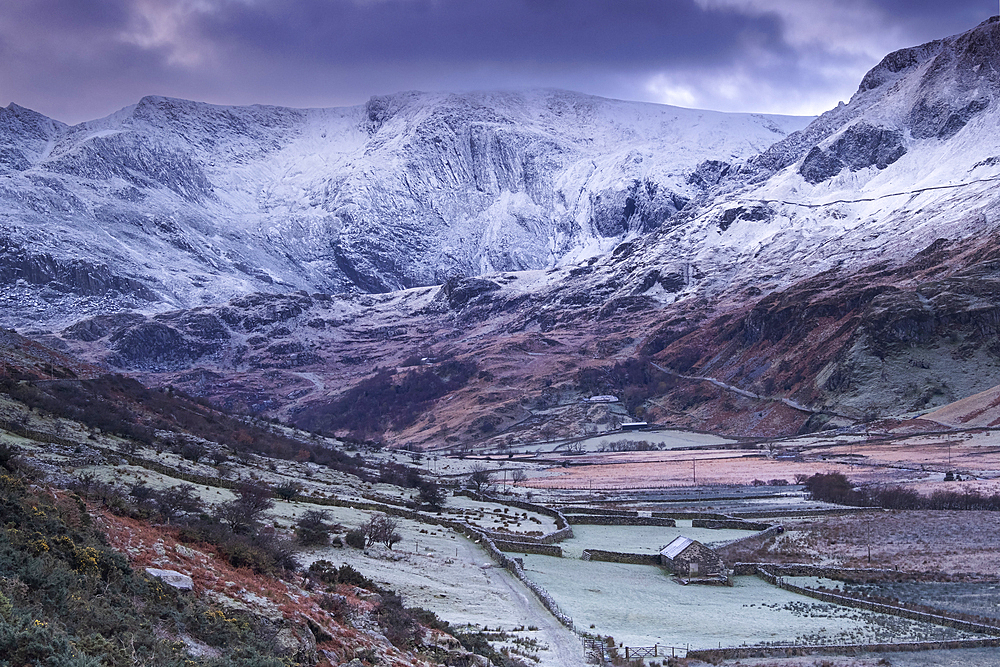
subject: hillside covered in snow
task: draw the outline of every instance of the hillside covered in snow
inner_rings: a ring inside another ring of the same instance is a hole
[[[271,107],[225,107],[151,96],[106,118],[70,127],[13,104],[0,111],[0,290],[23,314],[4,323],[23,325],[30,321],[72,321],[76,314],[131,308],[146,310],[193,306],[255,291],[381,292],[443,282],[450,277],[559,266],[598,256],[623,241],[666,225],[719,174],[807,124],[804,118],[719,113],[609,100],[560,91],[528,93],[404,94],[375,98],[359,107],[303,110]]]

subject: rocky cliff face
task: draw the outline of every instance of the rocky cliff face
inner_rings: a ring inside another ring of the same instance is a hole
[[[13,104],[0,112],[0,298],[19,307],[4,314],[7,324],[58,321],[125,308],[152,311],[217,301],[250,291],[283,292],[292,290],[381,292],[443,282],[450,277],[556,266],[594,256],[627,239],[663,226],[704,187],[689,176],[708,158],[724,165],[752,155],[804,124],[804,119],[701,112],[551,91],[525,94],[428,95],[414,93],[375,98],[362,107],[321,110],[217,106],[151,96],[104,119],[68,127]]]

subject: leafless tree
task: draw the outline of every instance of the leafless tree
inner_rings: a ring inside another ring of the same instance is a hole
[[[480,494],[486,491],[493,485],[495,480],[493,471],[489,470],[487,466],[480,462],[478,462],[473,465],[469,480],[470,485],[475,489],[476,493]]]
[[[169,523],[171,520],[180,518],[186,515],[193,515],[203,510],[203,504],[201,499],[198,495],[194,486],[190,484],[183,484],[173,486],[158,492],[153,492],[152,497],[158,510]]]
[[[511,473],[512,484],[516,486],[527,479],[527,473],[523,469],[519,468],[515,468]]]
[[[265,484],[245,482],[238,486],[236,490],[236,499],[218,505],[214,513],[217,518],[229,524],[234,533],[251,534],[257,526],[263,514],[274,506],[271,489]]]
[[[398,543],[402,538],[398,531],[398,521],[383,514],[375,514],[370,519],[365,529],[365,533],[368,546],[378,543],[384,544],[387,548],[391,549],[395,543]]]

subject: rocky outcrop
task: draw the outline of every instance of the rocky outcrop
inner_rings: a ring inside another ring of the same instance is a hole
[[[175,571],[148,567],[144,570],[149,576],[154,577],[162,581],[166,584],[178,590],[192,590],[194,586],[192,578],[188,575]]]
[[[487,279],[473,279],[454,277],[448,280],[441,288],[441,296],[446,299],[450,308],[458,309],[466,305],[473,299],[500,289],[500,285]]]
[[[808,182],[815,184],[829,179],[838,174],[845,168],[856,171],[873,166],[881,170],[896,161],[906,153],[902,131],[876,127],[863,122],[851,126],[840,135],[826,148],[814,147],[804,159],[798,171]]]
[[[102,296],[112,292],[132,295],[148,302],[158,301],[159,297],[142,281],[120,275],[109,265],[81,259],[59,257],[46,253],[36,253],[13,247],[4,248],[0,239],[0,284],[17,284],[19,280],[30,285],[44,287],[60,293],[72,293],[84,296]]]

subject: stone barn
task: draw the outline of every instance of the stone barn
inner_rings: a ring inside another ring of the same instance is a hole
[[[729,582],[725,564],[721,557],[715,552],[701,543],[686,537],[679,536],[660,551],[660,564],[669,569],[676,575],[683,580],[705,582]]]

